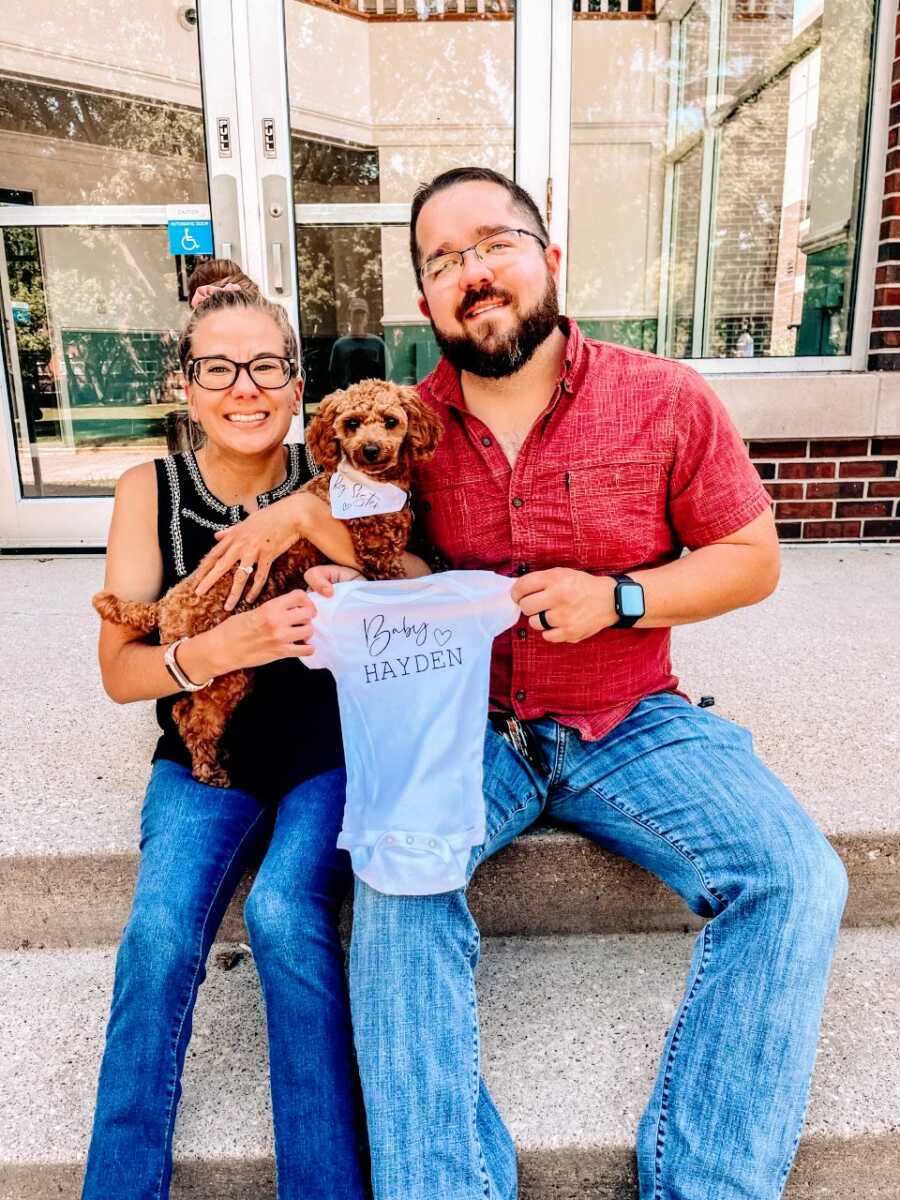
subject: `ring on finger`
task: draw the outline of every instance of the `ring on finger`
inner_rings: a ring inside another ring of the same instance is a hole
[[[239,564],[238,569],[245,573],[249,576],[253,574],[254,569],[254,565],[250,564]]]
[[[540,610],[537,615],[540,623],[544,630],[551,631],[554,627],[547,619],[547,610]]]

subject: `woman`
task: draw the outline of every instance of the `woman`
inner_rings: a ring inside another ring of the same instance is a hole
[[[169,1195],[173,1128],[194,1003],[217,928],[247,864],[264,856],[244,910],[267,1014],[279,1200],[358,1200],[367,1195],[365,1141],[337,922],[338,909],[352,879],[349,856],[335,847],[343,810],[345,777],[333,681],[327,672],[307,671],[296,660],[310,651],[297,641],[307,630],[311,606],[300,590],[225,619],[217,628],[178,644],[174,667],[165,666],[164,649],[131,630],[103,622],[99,651],[104,687],[117,703],[156,699],[161,732],[141,815],[141,860],[132,910],[120,947],[82,1200],[162,1200]],[[335,561],[353,562],[350,538],[319,500],[297,491],[310,474],[302,446],[282,444],[303,395],[296,340],[282,308],[269,303],[231,261],[213,261],[197,269],[189,284],[194,309],[178,345],[192,421],[206,434],[204,446],[126,471],[117,486],[108,546],[105,587],[126,599],[153,600],[194,569],[222,531],[285,496],[292,495],[290,541],[302,532]],[[220,790],[197,782],[170,713],[185,681],[197,685],[234,668],[257,666],[254,690],[239,707],[225,736],[233,788]]]

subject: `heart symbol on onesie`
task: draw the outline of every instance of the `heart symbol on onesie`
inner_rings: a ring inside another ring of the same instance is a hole
[[[436,643],[443,648],[452,636],[452,630],[444,630],[435,628],[433,632]]]

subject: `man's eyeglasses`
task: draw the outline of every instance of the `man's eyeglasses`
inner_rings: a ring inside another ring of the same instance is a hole
[[[547,244],[537,234],[525,229],[505,229],[487,236],[465,249],[443,252],[425,262],[417,272],[421,283],[452,283],[458,279],[464,265],[464,256],[470,250],[474,251],[476,257],[492,269],[501,267],[523,253],[527,246],[526,238],[534,238],[544,250]]]
[[[259,388],[273,390],[285,386],[297,371],[294,359],[275,355],[261,354],[246,362],[236,362],[222,356],[206,356],[192,359],[188,368],[188,378],[206,390],[224,390],[234,385],[241,369],[246,369],[251,381]]]

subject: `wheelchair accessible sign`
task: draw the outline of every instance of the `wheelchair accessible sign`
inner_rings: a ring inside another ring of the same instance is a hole
[[[170,255],[189,255],[210,254],[214,252],[213,236],[209,208],[205,205],[178,205],[166,207],[166,214]]]

